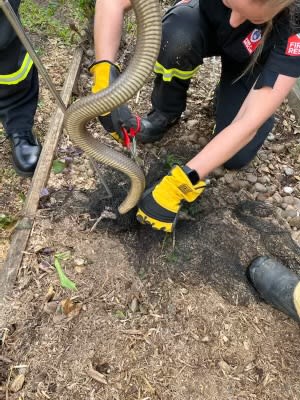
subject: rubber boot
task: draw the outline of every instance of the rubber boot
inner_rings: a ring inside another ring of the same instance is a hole
[[[298,322],[300,322],[300,280],[298,276],[279,262],[271,258],[264,256],[262,256],[255,259],[248,268],[247,275],[250,281],[259,294],[264,300],[289,316]]]
[[[137,137],[137,141],[144,143],[152,143],[161,140],[168,129],[178,122],[181,116],[170,117],[159,111],[160,110],[152,109],[146,117],[142,118],[141,125],[141,129]]]
[[[22,176],[29,177],[33,176],[40,154],[41,150],[41,146],[37,139],[31,131],[25,131],[21,132],[14,132],[8,135],[11,144],[12,150],[12,157],[13,165],[17,173]]]

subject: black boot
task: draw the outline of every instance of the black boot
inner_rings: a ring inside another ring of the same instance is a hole
[[[33,175],[36,166],[38,161],[41,150],[41,145],[30,130],[26,131],[20,132],[15,132],[8,135],[12,148],[12,155],[13,165],[16,171],[19,175],[29,177]]]
[[[180,116],[174,117],[170,117],[156,109],[152,109],[145,118],[142,118],[141,125],[141,130],[137,136],[137,140],[142,143],[152,143],[158,141],[162,139],[166,131],[172,126],[179,120]]]
[[[300,280],[298,276],[280,263],[266,256],[262,256],[255,259],[249,267],[247,271],[248,278],[261,297],[267,302],[280,310],[298,322],[300,322]]]

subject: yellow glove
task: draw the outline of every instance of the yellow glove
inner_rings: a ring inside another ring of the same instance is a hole
[[[169,232],[173,232],[177,219],[178,213],[181,207],[183,201],[192,202],[196,200],[204,191],[206,184],[205,182],[200,180],[196,171],[192,170],[186,166],[182,167],[176,165],[158,184],[146,190],[143,195],[138,205],[137,220],[143,224],[150,224],[152,228]]]
[[[122,105],[111,112],[98,117],[105,130],[111,134],[115,140],[127,147],[130,147],[131,140],[133,139],[140,130],[140,117],[133,115],[127,105]],[[120,68],[116,65],[108,61],[100,61],[92,64],[89,68],[90,73],[93,75],[94,82],[93,80],[92,92],[96,93],[109,87],[120,75]]]

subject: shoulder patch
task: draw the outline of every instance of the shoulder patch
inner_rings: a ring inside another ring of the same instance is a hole
[[[261,41],[262,35],[262,33],[260,29],[255,29],[250,33],[249,33],[247,37],[243,40],[243,43],[249,54],[251,54],[256,50],[259,45]]]
[[[175,4],[176,6],[184,4],[187,4],[191,2],[191,0],[182,0]]]
[[[288,43],[286,49],[285,54],[289,56],[300,56],[300,34],[297,34],[290,37],[289,36]]]

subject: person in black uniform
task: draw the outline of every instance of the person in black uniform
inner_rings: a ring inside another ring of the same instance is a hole
[[[205,177],[217,167],[223,164],[229,169],[238,169],[248,164],[255,156],[273,126],[273,114],[293,87],[300,74],[300,36],[292,23],[294,18],[298,16],[296,1],[284,0],[182,0],[168,10],[163,20],[163,32],[161,50],[155,67],[156,77],[152,98],[153,107],[147,117],[142,119],[138,138],[142,143],[154,142],[161,139],[168,128],[178,121],[186,105],[186,94],[191,79],[197,72],[205,57],[221,55],[222,71],[217,93],[215,138],[197,155],[183,167],[176,166],[156,185],[146,190],[140,202],[137,217],[140,222],[150,224],[154,228],[171,232],[175,226],[178,212],[183,200],[190,202],[196,200],[205,188]],[[116,69],[115,65],[121,34],[124,13],[131,7],[130,0],[97,0],[95,20],[95,62],[91,69],[94,79],[93,91],[102,90],[109,85]],[[296,320],[300,322],[300,279],[277,261],[260,256],[249,266],[248,275],[252,284],[263,298]],[[128,127],[136,129],[136,118],[126,111]],[[119,132],[120,118],[113,118],[111,133]]]
[[[176,123],[185,109],[187,92],[191,79],[198,71],[204,57],[221,56],[222,71],[216,99],[216,119],[215,138],[197,155],[182,168],[177,166],[157,185],[147,190],[140,201],[137,216],[140,223],[148,223],[154,228],[170,232],[174,229],[178,212],[183,201],[193,202],[205,189],[205,177],[222,163],[227,169],[241,169],[253,159],[274,125],[274,113],[293,87],[300,74],[300,35],[292,22],[299,17],[297,0],[181,0],[168,10],[163,19],[163,33],[160,53],[154,69],[156,77],[152,94],[152,111],[137,125],[137,118],[125,110],[126,129],[135,128],[137,135],[137,139],[143,143],[154,142],[161,139],[169,127]],[[97,0],[95,20],[95,62],[90,69],[94,77],[93,93],[105,89],[117,76],[119,72],[115,63],[120,40],[122,23],[124,14],[131,6],[130,0],[119,0],[112,3],[108,0]],[[120,136],[118,124],[123,121],[119,114],[116,118],[109,118],[112,128],[107,130]],[[100,119],[104,126],[106,116]]]
[[[240,169],[249,163],[255,156],[274,124],[273,114],[291,90],[300,74],[300,37],[292,26],[292,18],[297,10],[292,10],[296,2],[288,0],[182,0],[170,9],[163,18],[163,33],[160,53],[155,68],[156,76],[152,97],[152,109],[146,118],[142,118],[141,131],[137,137],[143,143],[154,142],[161,139],[168,128],[179,119],[186,106],[186,97],[191,78],[196,74],[205,57],[221,56],[222,70],[216,98],[216,120],[215,137],[206,147],[183,167],[177,165],[156,185],[146,190],[139,203],[137,218],[142,223],[148,223],[154,228],[171,232],[175,227],[177,216],[183,201],[191,202],[197,199],[205,189],[205,177],[221,164],[230,169]]]
[[[29,55],[24,48],[3,12],[0,9],[0,120],[11,143],[13,165],[18,174],[25,176],[32,176],[36,167],[41,150],[41,146],[32,131],[37,104],[39,88],[37,71]],[[20,0],[10,0],[10,3],[17,14],[20,3]]]
[[[293,87],[300,74],[300,36],[297,25],[299,18],[298,1],[280,0],[183,0],[168,11],[163,20],[163,35],[161,49],[155,68],[157,74],[152,95],[152,109],[146,118],[142,119],[141,130],[138,136],[143,143],[154,142],[161,139],[168,128],[178,120],[186,105],[186,95],[190,80],[197,71],[205,56],[221,56],[222,69],[216,102],[216,136],[206,147],[183,167],[177,165],[157,184],[145,191],[139,203],[137,218],[142,223],[150,224],[153,228],[172,232],[175,226],[178,213],[183,201],[191,202],[197,199],[205,189],[205,177],[222,163],[227,169],[239,169],[248,164],[255,156],[273,126],[273,115]],[[299,277],[277,261],[264,257],[258,257],[248,268],[249,280],[262,298],[300,323],[300,281]]]

